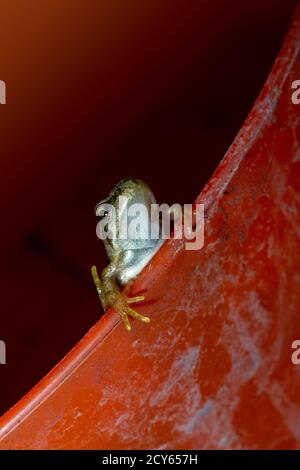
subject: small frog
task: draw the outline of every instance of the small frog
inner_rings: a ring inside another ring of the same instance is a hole
[[[163,241],[161,237],[151,239],[150,234],[151,224],[150,220],[151,214],[151,205],[156,203],[155,198],[150,188],[147,184],[140,180],[132,178],[127,178],[118,183],[106,199],[98,203],[95,210],[96,216],[108,223],[111,219],[109,207],[114,207],[116,216],[114,221],[116,229],[113,237],[104,239],[105,248],[110,262],[99,277],[95,265],[91,269],[94,282],[96,286],[99,297],[104,310],[110,307],[114,308],[120,315],[125,325],[126,330],[130,331],[131,327],[128,317],[129,315],[143,322],[150,323],[150,318],[139,313],[130,307],[131,304],[143,301],[145,296],[128,297],[120,291],[120,286],[125,286],[137,276],[151,259],[159,248]],[[120,229],[121,223],[128,221],[128,212],[133,204],[141,204],[148,210],[143,213],[142,224],[148,227],[147,236],[142,239],[134,235],[124,238],[120,236]],[[122,196],[122,203],[120,206],[120,196]]]

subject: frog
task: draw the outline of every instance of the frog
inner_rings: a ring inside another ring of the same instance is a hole
[[[111,307],[120,315],[127,331],[131,331],[130,316],[144,323],[150,323],[150,318],[136,311],[131,305],[145,301],[145,295],[127,297],[126,292],[131,284],[150,261],[163,243],[162,237],[152,238],[150,234],[150,226],[153,230],[153,223],[150,219],[151,215],[151,206],[157,202],[151,189],[146,183],[139,179],[128,177],[120,181],[113,189],[106,198],[98,203],[95,208],[95,214],[100,220],[109,222],[111,216],[109,207],[113,207],[116,211],[115,230],[114,236],[108,237],[103,240],[109,263],[103,270],[99,277],[96,266],[92,266],[91,271],[93,280],[104,311]],[[142,204],[146,209],[142,216],[142,220],[149,229],[144,238],[133,236],[125,238],[120,236],[120,223],[128,217],[128,212],[134,204]],[[122,205],[117,205],[122,197]]]

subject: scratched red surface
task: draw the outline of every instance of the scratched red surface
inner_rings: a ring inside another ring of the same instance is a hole
[[[224,159],[198,199],[206,205],[205,247],[200,251],[185,251],[183,241],[167,241],[133,286],[133,292],[145,291],[147,300],[139,310],[152,318],[151,324],[147,326],[135,321],[131,335],[126,333],[116,314],[110,310],[55,369],[1,419],[0,448],[102,449],[109,448],[202,448],[259,449],[300,448],[300,368],[291,363],[291,342],[300,337],[300,276],[299,261],[300,239],[300,108],[291,103],[291,82],[300,78],[300,9],[266,84],[248,118]]]

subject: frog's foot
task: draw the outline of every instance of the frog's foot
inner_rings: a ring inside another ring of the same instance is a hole
[[[150,318],[139,313],[128,305],[129,304],[140,302],[146,298],[143,296],[139,296],[128,298],[121,296],[116,302],[112,302],[111,306],[119,313],[124,323],[126,330],[129,331],[131,330],[130,322],[128,317],[130,316],[139,320],[145,323],[150,323]]]
[[[109,306],[113,308],[118,312],[122,319],[125,325],[126,330],[129,331],[131,330],[131,326],[128,317],[129,316],[133,317],[145,323],[150,323],[150,318],[139,313],[130,307],[129,304],[141,302],[146,298],[142,295],[133,297],[128,297],[120,292],[116,286],[108,286],[111,288],[107,291],[97,273],[97,269],[94,265],[91,270],[94,282],[101,302],[105,311]]]

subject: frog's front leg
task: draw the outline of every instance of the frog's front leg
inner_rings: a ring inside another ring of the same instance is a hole
[[[150,318],[137,312],[128,305],[134,303],[139,302],[144,300],[144,296],[138,296],[130,298],[127,297],[121,293],[117,280],[117,269],[118,263],[113,261],[102,271],[100,278],[99,277],[95,265],[91,269],[94,282],[102,305],[104,310],[110,307],[114,308],[120,315],[125,325],[125,328],[129,331],[132,329],[128,318],[128,315],[146,323],[150,323]]]

